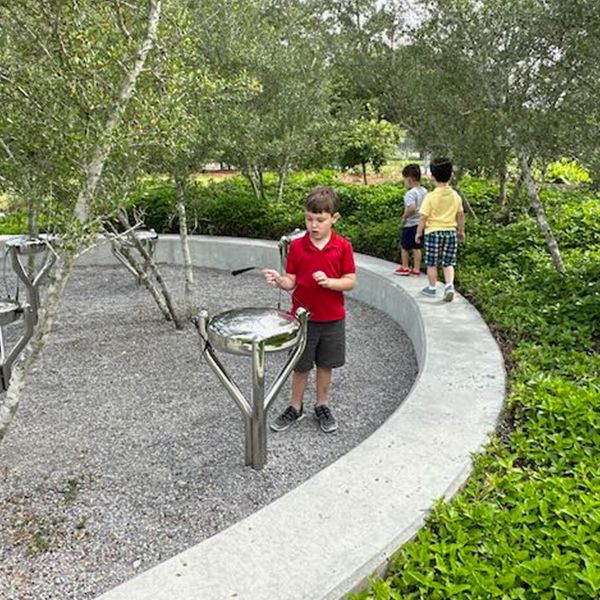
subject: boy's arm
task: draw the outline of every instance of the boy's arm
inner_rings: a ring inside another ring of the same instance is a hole
[[[273,269],[263,269],[262,272],[266,279],[267,283],[274,286],[285,290],[290,291],[294,289],[296,285],[296,274],[289,274],[282,275],[277,271]]]
[[[465,218],[464,211],[460,210],[457,214],[457,237],[460,244],[464,243],[465,237]]]
[[[343,292],[352,290],[356,284],[356,273],[351,273],[345,274],[338,278],[328,278],[323,271],[318,271],[313,274],[313,276],[316,282],[322,287],[335,291],[339,291]]]
[[[406,206],[402,215],[402,222],[406,222],[406,221],[410,216],[416,212],[416,208],[414,204],[409,204],[411,205]]]
[[[404,224],[410,216],[416,212],[416,205],[415,201],[411,199],[410,192],[407,192],[404,197],[404,210],[401,219]]]
[[[421,213],[419,222],[417,227],[417,231],[415,237],[415,242],[418,243],[420,242],[423,232],[425,228],[428,217],[427,215],[422,214]]]

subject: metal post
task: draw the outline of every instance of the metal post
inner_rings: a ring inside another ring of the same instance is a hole
[[[8,317],[14,321],[22,311],[23,318],[24,330],[22,335],[17,341],[15,345],[6,356],[4,345],[2,348],[2,353],[0,366],[1,374],[1,384],[0,391],[7,391],[10,382],[13,364],[20,353],[28,343],[33,334],[35,322],[35,315],[33,309],[27,303],[15,311],[13,316]]]
[[[48,246],[46,249],[46,256],[43,264],[36,276],[27,272],[19,257],[20,249],[19,243],[22,239],[22,244],[24,251],[30,251],[30,255],[38,253],[37,245],[32,245],[39,241],[35,238],[32,240],[16,238],[15,242],[11,244],[7,244],[11,257],[12,266],[17,276],[24,284],[26,288],[27,300],[31,307],[34,325],[38,323],[38,314],[40,306],[39,286],[54,264],[56,259],[54,252]],[[28,250],[27,246],[28,242],[30,246]]]
[[[266,438],[266,415],[264,399],[265,353],[265,347],[264,340],[254,340],[252,344],[252,373],[253,377],[252,398],[252,447],[253,459],[252,464],[253,468],[259,470],[263,468],[266,462],[267,445]]]
[[[253,465],[252,438],[252,428],[251,424],[252,414],[252,410],[249,404],[238,387],[228,374],[213,350],[208,341],[208,336],[207,325],[209,317],[208,311],[203,310],[198,313],[197,327],[204,344],[204,355],[208,363],[235,402],[242,414],[244,422],[245,438],[245,466]]]
[[[284,312],[273,309],[248,308],[225,312],[210,319],[206,310],[200,311],[194,322],[204,343],[203,355],[210,366],[242,412],[245,426],[245,464],[259,470],[265,466],[267,459],[267,412],[271,403],[296,364],[306,344],[308,313],[304,308],[298,309],[295,320]],[[235,354],[250,355],[252,362],[252,397],[250,403],[243,395],[218,358],[215,349]],[[268,390],[265,394],[265,361],[267,352],[289,349],[291,350],[284,365]],[[273,317],[278,325],[273,329]],[[264,327],[265,319],[269,327]]]

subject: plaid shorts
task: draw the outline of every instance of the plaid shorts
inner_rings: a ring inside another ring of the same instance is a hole
[[[425,235],[425,258],[427,266],[436,266],[441,263],[443,267],[456,265],[457,249],[457,236],[455,230],[443,230],[429,233]]]

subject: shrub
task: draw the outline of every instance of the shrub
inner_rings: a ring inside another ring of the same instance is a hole
[[[591,183],[591,177],[587,170],[576,161],[565,158],[561,158],[560,160],[549,164],[546,171],[546,177],[548,181],[560,180],[569,183]]]

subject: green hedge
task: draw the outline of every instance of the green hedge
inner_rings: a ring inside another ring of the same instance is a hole
[[[566,276],[559,276],[552,267],[534,219],[528,215],[505,227],[497,227],[489,219],[467,223],[467,244],[461,252],[457,274],[459,287],[479,308],[495,332],[508,358],[510,387],[504,422],[485,453],[476,460],[474,472],[463,491],[448,503],[438,503],[417,538],[399,549],[386,580],[372,582],[371,589],[355,598],[375,600],[391,599],[582,598],[599,597],[600,583],[600,391],[600,198],[596,195],[547,189],[541,193],[568,267]],[[492,187],[476,180],[469,198],[480,216],[493,214],[494,191]],[[368,242],[371,250],[383,247],[377,238]]]
[[[341,219],[340,228],[359,232],[364,225],[380,223],[392,219],[395,225],[384,226],[394,237],[398,235],[397,216],[402,207],[403,189],[395,184],[363,186],[348,185],[338,182],[334,172],[323,171],[316,174],[301,173],[290,176],[283,200],[277,203],[269,198],[274,198],[276,181],[274,177],[267,177],[267,200],[257,200],[248,181],[241,176],[209,183],[200,182],[190,187],[185,202],[190,230],[197,234],[234,235],[256,238],[278,239],[281,235],[303,225],[303,200],[309,190],[318,185],[334,185],[339,194]],[[130,195],[129,208],[143,211],[148,226],[165,233],[174,233],[178,231],[178,223],[175,215],[176,198],[174,186],[167,181],[159,179],[148,179]]]

